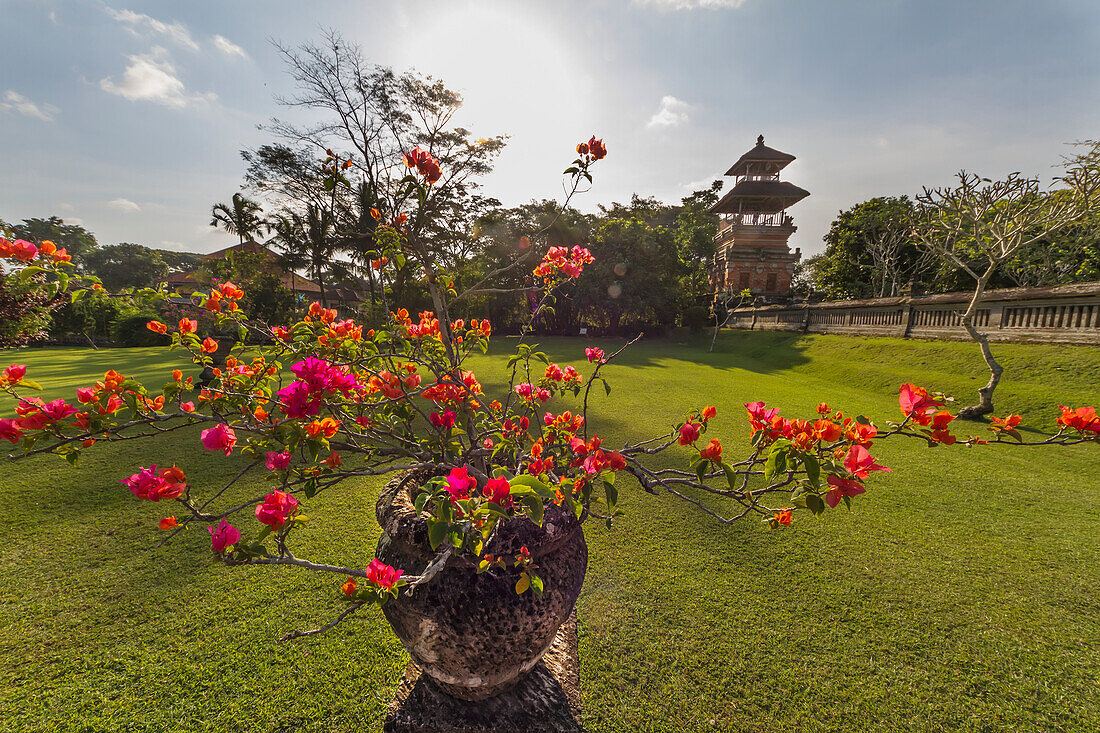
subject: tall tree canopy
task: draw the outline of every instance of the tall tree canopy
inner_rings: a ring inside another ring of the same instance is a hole
[[[151,286],[168,276],[169,268],[159,252],[139,244],[129,243],[121,243],[116,245],[103,246],[91,251],[84,258],[85,267],[92,274],[100,278],[105,288],[110,291],[116,291],[122,288]]]
[[[37,243],[47,240],[53,241],[58,248],[65,248],[68,253],[73,256],[74,262],[81,262],[83,257],[98,246],[95,236],[83,227],[75,224],[68,224],[55,215],[48,218],[26,218],[21,223],[10,225],[11,234],[15,237]]]

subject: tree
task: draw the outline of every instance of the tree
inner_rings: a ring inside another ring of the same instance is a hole
[[[411,72],[396,74],[392,69],[367,62],[360,48],[330,31],[319,44],[306,44],[296,48],[276,45],[297,88],[296,95],[276,100],[287,107],[305,109],[320,115],[316,123],[303,126],[276,119],[266,126],[281,142],[242,153],[250,165],[246,178],[250,186],[280,198],[283,204],[303,211],[309,204],[328,209],[338,238],[355,231],[363,213],[354,193],[361,182],[366,185],[381,216],[387,222],[415,206],[415,216],[403,225],[414,250],[431,246],[429,267],[455,265],[468,252],[470,223],[492,201],[478,198],[477,178],[490,172],[493,161],[505,144],[503,136],[475,139],[469,131],[452,123],[462,103],[461,97],[438,80]],[[403,155],[419,145],[438,160],[443,176],[417,194],[407,183]],[[349,165],[343,175],[360,179],[346,191],[324,188],[325,175],[316,161],[331,151]],[[411,277],[398,271],[397,279]]]
[[[261,216],[262,210],[261,205],[239,193],[235,193],[232,197],[231,204],[217,203],[212,208],[212,218],[210,225],[215,228],[220,227],[230,234],[236,234],[242,244],[246,241],[254,239],[258,235],[266,228],[266,224]]]
[[[112,292],[120,289],[151,286],[167,277],[170,270],[159,252],[144,246],[132,243],[119,244],[100,247],[87,254],[84,261],[85,267],[90,273],[100,278],[105,288]]]
[[[930,257],[913,240],[911,230],[914,205],[911,199],[904,197],[876,197],[839,212],[824,239],[827,249],[806,262],[803,269],[816,288],[832,300],[896,295],[902,285],[912,279],[918,280],[931,271]]]
[[[58,216],[52,216],[47,219],[35,218],[24,219],[20,224],[11,225],[11,232],[14,237],[27,240],[37,244],[47,240],[53,241],[58,248],[63,248],[73,257],[73,261],[78,263],[98,246],[95,236],[83,227],[75,224],[67,224]]]
[[[1077,221],[1091,209],[1100,181],[1096,168],[1077,161],[1069,161],[1064,177],[1055,180],[1065,187],[1047,192],[1041,191],[1039,179],[1023,177],[1017,172],[995,181],[962,171],[958,175],[959,184],[953,188],[924,189],[917,199],[920,207],[913,232],[923,247],[947,264],[964,272],[974,280],[974,289],[966,309],[959,317],[962,326],[979,346],[984,360],[990,371],[990,379],[979,391],[979,403],[960,410],[959,417],[970,420],[993,412],[993,392],[1005,371],[994,357],[987,337],[976,328],[974,320],[990,280],[1004,264],[1024,249]]]
[[[333,256],[337,250],[337,241],[334,234],[334,220],[328,210],[314,205],[309,205],[304,213],[288,211],[278,215],[271,225],[276,237],[276,241],[288,256],[288,262],[301,262],[307,267],[311,276],[321,289],[321,302],[327,309],[327,298],[325,286],[326,273],[343,274],[337,268]]]
[[[706,317],[706,306],[704,301],[712,290],[709,275],[714,264],[714,255],[717,248],[715,241],[718,231],[718,218],[708,210],[718,202],[718,194],[722,188],[722,182],[715,180],[711,187],[702,189],[682,199],[679,214],[676,214],[674,234],[676,245],[684,272],[683,279],[687,302],[684,309],[685,320],[690,320],[693,327]]]

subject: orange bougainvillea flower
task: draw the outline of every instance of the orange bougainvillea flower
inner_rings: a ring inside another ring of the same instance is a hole
[[[334,449],[325,461],[326,464],[332,469],[336,469],[342,465],[342,460],[339,454]]]
[[[176,382],[182,382],[182,371],[178,369],[173,369],[172,374],[173,380]]]
[[[712,439],[700,453],[701,458],[715,462],[720,462],[721,458],[722,448],[720,441],[717,439]]]
[[[153,320],[146,323],[147,329],[156,333],[163,334],[167,334],[167,325],[158,321]]]
[[[331,438],[335,436],[340,426],[340,422],[330,417],[326,417],[321,420],[315,420],[306,426],[307,435],[312,438],[320,436],[327,438]]]
[[[702,413],[702,417],[704,420],[708,420],[716,416],[716,408],[713,406],[708,406],[703,409]]]
[[[196,332],[198,325],[196,320],[184,318],[179,321],[179,330],[181,334],[191,334]]]
[[[824,416],[830,414],[830,408],[828,404],[823,402],[818,405],[816,409],[817,409],[818,414]]]
[[[370,213],[371,217],[375,220],[381,220],[382,216],[380,211],[376,208],[371,208]]]
[[[201,345],[201,351],[204,353],[213,353],[217,351],[218,347],[218,342],[211,338],[207,336],[204,340]]]
[[[782,509],[774,515],[774,520],[779,524],[783,526],[788,526],[791,524],[792,516],[792,509]]]
[[[355,594],[357,587],[357,583],[355,578],[349,577],[345,583],[341,586],[341,590],[345,595],[350,597]]]
[[[1100,418],[1093,407],[1081,407],[1071,410],[1067,406],[1059,405],[1062,415],[1056,420],[1057,424],[1083,432],[1087,431],[1100,434]]]
[[[175,528],[179,526],[179,524],[175,516],[169,516],[160,520],[158,524],[159,529],[166,530]]]

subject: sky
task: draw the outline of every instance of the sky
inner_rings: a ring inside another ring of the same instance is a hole
[[[510,142],[483,187],[507,206],[561,194],[560,171],[573,159],[575,143],[594,134],[605,139],[610,155],[596,166],[595,186],[575,203],[584,211],[639,193],[672,203],[715,180],[764,133],[768,145],[797,156],[782,176],[812,193],[789,211],[798,227],[790,243],[813,255],[837,212],[873,196],[915,194],[924,186],[947,185],[960,168],[997,178],[1015,170],[1049,179],[1072,141],[1100,137],[1100,3],[1095,0],[492,0],[409,0],[303,3],[256,1],[124,2],[120,0],[0,0],[0,172],[0,218],[9,221],[56,215],[92,230],[102,245],[125,241],[181,251],[210,252],[236,241],[209,226],[211,206],[241,189],[244,167],[238,151],[272,140],[259,126],[274,116],[297,119],[274,99],[293,91],[272,41],[293,45],[319,39],[324,29],[336,29],[374,63],[431,74],[463,93],[465,104],[457,121],[479,137],[506,133]]]

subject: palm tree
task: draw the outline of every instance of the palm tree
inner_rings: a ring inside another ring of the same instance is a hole
[[[212,208],[213,217],[210,226],[215,227],[220,226],[229,233],[238,235],[241,244],[263,231],[267,226],[261,217],[262,209],[260,204],[246,197],[240,193],[235,193],[232,198],[232,204],[217,203]]]
[[[332,257],[337,247],[334,222],[333,218],[329,212],[314,205],[309,204],[304,214],[291,211],[276,216],[270,227],[276,234],[276,241],[286,253],[286,262],[304,262],[311,276],[319,286],[322,305],[328,307],[325,285],[325,269],[334,269]]]

